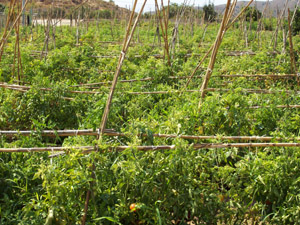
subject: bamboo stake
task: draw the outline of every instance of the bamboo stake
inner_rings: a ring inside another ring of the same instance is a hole
[[[273,45],[274,50],[276,49],[277,45],[277,38],[279,29],[282,19],[283,18],[286,11],[286,9],[288,4],[288,0],[286,0],[284,5],[283,9],[279,15],[278,13],[277,23],[275,31],[272,37],[271,43],[271,45],[274,39],[274,47]]]
[[[37,133],[41,135],[41,136],[50,137],[57,137],[57,136],[61,137],[85,135],[97,136],[97,133],[90,129],[86,130],[56,130],[58,131],[52,130],[44,130]],[[27,136],[34,135],[35,133],[35,131],[0,131],[0,134],[1,136],[12,137],[19,135],[23,136]]]
[[[104,111],[101,122],[100,129],[100,135],[105,129],[105,127],[107,122],[111,104],[113,96],[117,82],[127,51],[129,47],[130,42],[132,38],[136,27],[140,17],[142,13],[147,0],[144,0],[144,2],[141,8],[139,13],[136,18],[132,28],[130,32],[130,28],[133,21],[133,17],[134,17],[137,0],[135,0],[133,8],[128,25],[124,41],[123,47],[121,53],[119,57],[119,60],[116,72],[114,76],[113,81],[111,88]]]
[[[15,44],[14,49],[13,65],[12,68],[12,76],[15,77],[15,72],[16,62],[17,60],[17,78],[20,83],[20,56],[19,37],[19,30],[20,20],[19,20],[14,27],[15,32],[16,36]],[[17,12],[15,13],[19,13],[20,7],[20,2],[19,2],[17,3],[16,4]],[[13,15],[14,17],[14,14]]]
[[[227,56],[240,56],[247,55],[254,56],[258,53],[251,51],[226,51],[222,50],[224,51],[218,51],[223,53]],[[155,54],[151,55],[145,55],[147,56],[141,55],[135,55],[131,57],[138,58],[144,58],[153,57],[157,59],[162,59],[165,57],[162,55],[158,54]],[[106,58],[115,58],[120,57],[117,55],[92,55],[87,57],[94,58],[101,58],[99,59]],[[30,55],[33,56],[37,56],[38,54],[39,53],[45,56],[44,57],[48,56],[46,55],[46,51],[32,51]],[[187,58],[190,57],[201,56],[201,54],[195,54],[188,53],[181,57]],[[271,51],[266,53],[269,55],[273,55],[278,54],[278,51]],[[207,53],[206,51],[205,53]]]
[[[276,141],[285,140],[289,140],[300,141],[300,137],[289,138],[285,138],[266,136],[215,136],[206,136],[188,135],[166,134],[157,134],[155,133],[151,136],[159,138],[176,138],[192,140],[219,140],[252,141],[254,140],[259,141],[267,141],[278,140]],[[39,132],[40,135],[46,137],[55,137],[60,136],[58,137],[77,136],[97,136],[99,131],[97,130],[93,131],[92,129],[88,129],[84,130],[44,130]],[[28,136],[33,135],[35,131],[0,131],[0,136],[13,137],[20,135],[23,136]],[[116,137],[125,137],[129,135],[123,133],[117,132],[113,130],[106,130],[104,133],[105,136]],[[143,132],[140,136],[147,137],[148,135]],[[300,108],[300,106],[297,107]]]
[[[300,108],[300,105],[278,105],[274,107],[279,108],[294,108],[292,109]],[[265,108],[263,107],[267,108],[271,108],[271,106],[252,106],[249,108],[254,109]]]
[[[240,91],[248,93],[272,94],[279,93],[285,92],[283,93],[296,94],[300,94],[300,91],[279,90],[274,90],[272,91],[264,89],[243,89]],[[139,95],[152,94],[182,94],[183,91],[175,90],[171,90],[169,91],[158,91],[138,92],[131,92],[127,91],[123,92],[117,92],[120,94]],[[233,90],[229,89],[213,88],[212,88],[208,88],[203,91],[208,92],[229,92]],[[101,93],[102,95],[102,92],[92,92],[76,91],[72,91],[72,93],[76,93],[87,94],[87,93],[92,94],[97,94]],[[23,90],[19,88],[7,87],[9,89],[18,91],[23,92],[27,92],[27,90]],[[186,90],[183,92],[191,93],[195,92],[199,92],[199,90]],[[63,97],[62,96],[63,99],[68,100],[73,100],[73,98]]]
[[[294,77],[298,77],[297,76],[296,74],[278,74],[280,75],[272,74],[256,74],[252,75],[248,74],[236,74],[234,75],[218,75],[213,77],[216,78],[218,77],[231,78],[243,77],[248,78],[267,78],[278,79],[282,79],[286,78],[286,79]],[[73,85],[69,87],[77,87],[94,86],[90,88],[93,89],[100,88],[95,86],[97,85],[101,85],[110,84],[113,82],[111,81],[105,81],[107,82],[102,82],[90,83],[74,85]],[[141,82],[155,80],[155,78],[151,77],[148,77],[140,79],[123,80],[117,81],[120,83],[126,83]],[[191,76],[171,76],[166,79],[187,79],[191,78]],[[200,75],[199,76],[195,76],[192,78],[201,78],[205,75]]]
[[[74,149],[81,150],[93,150],[96,148],[92,146],[83,146],[77,147],[79,146],[74,146],[72,147],[42,147],[24,148],[0,148],[0,152],[9,152],[7,153],[14,152],[44,152],[65,151]]]
[[[200,67],[201,65],[205,60],[213,49],[214,45],[213,43],[210,48],[204,56],[197,65],[195,69],[193,71],[191,75],[191,77],[188,81],[184,88],[182,89],[185,90],[187,88],[191,80],[194,76]],[[250,0],[248,3],[240,12],[231,22],[228,26],[227,24],[225,31],[227,31],[236,21],[246,10],[252,3],[255,0]],[[224,33],[223,36],[225,33],[224,31]]]
[[[12,85],[2,82],[0,82],[0,87],[14,90],[18,90],[24,92],[26,92],[26,90],[29,90],[33,88],[30,86],[18,85],[12,84]],[[102,92],[88,91],[78,91],[66,90],[66,92],[82,94],[102,94]],[[50,88],[39,88],[39,90],[46,91],[51,91],[54,89]]]
[[[290,9],[288,9],[288,19],[289,35],[290,52],[291,68],[291,72],[297,74],[297,68],[295,59],[293,46],[292,33],[291,21],[290,14]],[[299,87],[299,80],[297,75],[297,79],[298,85]]]
[[[276,78],[280,79],[287,78],[295,77],[298,75],[294,74],[277,74],[279,75],[275,74],[256,74],[252,75],[248,74],[237,74],[235,75],[220,75],[220,77],[225,77],[230,78],[241,77],[252,78],[256,77],[261,78]]]
[[[9,35],[8,32],[9,26],[14,12],[14,8],[16,3],[16,0],[12,0],[11,2],[10,0],[9,10],[6,21],[6,23],[2,37],[0,41],[0,63],[2,58],[2,57],[4,49],[4,46],[6,42]]]
[[[269,4],[269,0],[267,0],[266,4],[262,12],[261,18],[260,18],[257,26],[257,30],[255,36],[256,37],[257,35],[258,42],[258,46],[260,46],[260,32],[262,29],[262,23],[263,19],[265,16],[267,8]]]
[[[282,54],[285,54],[286,46],[286,37],[289,36],[289,29],[286,33],[284,26],[283,27],[283,47]],[[300,0],[298,0],[296,6],[295,6],[293,15],[291,21],[290,19],[290,24],[292,25],[295,18],[296,13],[299,5]]]
[[[21,19],[19,18],[18,22],[17,22],[15,27],[16,35],[16,43],[15,43],[17,51],[16,53],[17,63],[17,68],[18,80],[20,81],[23,76],[22,62],[21,58],[20,41],[20,27]],[[18,13],[20,13],[21,8],[21,4],[17,4]]]
[[[82,220],[82,225],[85,225],[87,216],[88,207],[90,198],[93,192],[92,193],[93,186],[95,182],[95,164],[93,163],[90,169],[91,169],[91,175],[92,181],[90,181],[90,187],[86,194],[86,197],[84,209],[84,213],[81,222]],[[87,150],[86,150],[84,151],[89,151]]]
[[[231,147],[240,148],[245,148],[254,147],[252,148],[261,147],[300,147],[300,143],[221,143],[219,144],[197,144],[193,146],[196,149],[200,149],[213,148],[217,149],[222,148],[233,148]]]
[[[165,10],[163,4],[163,0],[161,0],[161,5],[163,13],[163,18],[161,18],[161,16],[157,0],[155,0],[155,4],[156,10],[158,14],[158,20],[159,20],[162,32],[162,34],[164,41],[164,47],[165,51],[164,52],[167,56],[167,61],[169,66],[171,66],[171,62],[169,49],[168,38],[168,19],[166,13],[165,15]],[[170,0],[168,0],[168,9],[169,11],[169,6]]]
[[[284,26],[282,27],[283,39],[283,46],[281,54],[284,55],[286,52],[286,47],[287,37],[286,36],[287,34]],[[280,64],[280,59],[279,62]]]
[[[240,77],[251,78],[262,78],[283,79],[287,79],[299,76],[296,74],[245,74],[233,74],[231,75],[217,75],[212,78],[216,78],[218,77],[231,78],[236,78]],[[151,77],[145,77],[147,78],[137,79],[123,80],[117,81],[120,83],[126,83],[141,82],[155,80],[155,78]],[[92,86],[110,84],[113,82],[111,81],[106,81],[104,82],[88,83],[84,84],[72,85],[68,87],[79,87]],[[8,84],[4,82],[0,83],[0,87],[11,87],[16,89],[20,88],[21,89],[27,89],[25,90],[32,88],[29,86],[24,86],[12,84]],[[188,79],[193,77],[189,76],[171,76],[166,79]],[[50,88],[39,88],[42,90],[49,91],[53,90]],[[198,76],[194,76],[193,78],[201,78],[205,75],[200,75]],[[85,91],[72,91],[75,93],[80,93]],[[99,94],[96,92],[90,92],[90,94],[94,93],[95,94]],[[90,89],[95,89],[100,87],[93,87]],[[23,83],[30,84],[23,81],[20,83]],[[15,81],[18,82],[19,84],[19,81]]]
[[[64,15],[64,17],[62,17],[58,20],[56,21],[54,25],[58,25],[56,24],[61,23],[62,20],[68,16],[72,16],[73,13],[76,12],[77,8],[78,9],[86,3],[89,1],[87,0],[82,1],[79,5],[78,5],[74,7],[74,8],[70,10],[68,14]],[[71,21],[70,24],[71,26]]]
[[[255,148],[260,147],[300,147],[300,143],[204,143],[202,144],[193,144],[190,146],[196,150],[203,149],[209,149],[230,148],[247,148],[251,147]],[[69,147],[45,147],[23,148],[0,148],[0,152],[11,153],[20,152],[24,153],[43,152],[47,152],[62,151],[66,152],[69,150],[81,150],[84,154],[92,152],[97,152],[100,150],[106,150],[104,149],[97,149],[93,146],[73,146]],[[135,149],[139,151],[150,151],[167,150],[171,150],[176,149],[176,145],[165,145],[167,146],[161,145],[163,146],[123,146],[109,147],[105,149],[112,151],[116,151],[121,152],[131,148]]]
[[[204,28],[203,35],[202,33],[202,38],[198,46],[199,47],[202,45],[205,39],[206,31],[207,31],[208,23],[207,23]]]
[[[291,20],[291,24],[292,24],[295,18],[295,16],[299,6],[300,0],[298,0],[294,10],[294,12]]]
[[[159,22],[158,13],[156,9],[155,19],[156,25],[156,34],[155,32],[153,43],[153,47],[155,44],[155,40],[157,36],[158,43],[158,46],[161,47],[161,39],[159,29]]]
[[[243,89],[240,91],[248,93],[270,94],[283,93],[281,92],[292,94],[300,94],[300,91],[296,91],[280,90],[273,90],[273,91],[262,89]],[[181,91],[156,91],[150,92],[124,92],[127,94],[139,95],[144,94],[178,94],[183,92]],[[229,89],[213,88],[212,88],[208,88],[203,91],[208,92],[229,92],[233,90]],[[195,92],[199,92],[199,90],[185,90],[185,92],[191,92],[189,93]]]
[[[231,14],[231,10],[232,12],[234,8],[232,4],[231,6],[231,0],[227,0],[227,3],[223,18],[217,37],[213,48],[211,58],[205,75],[204,80],[201,87],[199,91],[200,91],[201,95],[201,99],[203,99],[205,96],[205,92],[203,91],[207,88],[209,80],[212,74],[214,67],[218,50],[221,44],[223,38],[226,31],[226,27],[230,18]],[[202,102],[200,99],[198,107],[200,110],[200,107]]]
[[[178,32],[179,34],[178,27],[179,29],[179,25],[184,14],[187,7],[186,8],[187,2],[187,0],[184,0],[183,4],[182,5],[178,11],[176,17],[176,19],[174,27],[172,33],[171,47],[170,52],[172,55],[172,59],[174,58],[175,52],[175,48],[176,40],[179,39]]]
[[[25,90],[18,88],[11,87],[3,85],[4,86],[0,86],[0,87],[5,88],[12,90],[13,90],[25,93],[26,92],[29,90]],[[73,98],[65,97],[61,97],[62,99],[67,100],[75,100]]]

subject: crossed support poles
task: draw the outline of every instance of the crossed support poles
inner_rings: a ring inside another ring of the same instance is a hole
[[[233,0],[233,2],[230,1],[232,0],[227,0],[227,2],[224,14],[218,34],[214,43],[207,52],[204,56],[199,62],[196,67],[193,71],[190,77],[185,86],[182,90],[182,93],[187,88],[190,82],[197,72],[201,65],[209,55],[212,52],[209,64],[202,84],[199,90],[201,97],[199,103],[199,110],[201,107],[201,103],[205,96],[209,81],[213,71],[218,51],[223,39],[226,32],[236,21],[246,10],[252,3],[255,0],[250,0],[248,3],[232,21],[230,22],[231,17],[233,16],[235,7],[237,3],[237,0]]]
[[[102,118],[99,131],[97,138],[99,140],[101,139],[104,133],[108,119],[109,114],[113,96],[114,94],[115,88],[117,84],[118,78],[120,74],[123,63],[131,41],[135,30],[139,21],[141,15],[146,4],[147,0],[144,0],[143,4],[138,14],[134,20],[136,6],[138,0],[135,0],[133,6],[129,21],[127,27],[123,43],[123,45],[119,58],[117,67],[114,76],[106,104]],[[82,225],[85,225],[86,221],[89,201],[91,196],[93,195],[92,190],[94,184],[93,180],[90,184],[90,188],[87,192],[86,197],[84,209],[84,213],[82,219]],[[91,175],[94,180],[95,177],[95,165],[93,162],[93,165],[91,169],[92,171],[92,175]],[[96,145],[96,149],[98,148]]]

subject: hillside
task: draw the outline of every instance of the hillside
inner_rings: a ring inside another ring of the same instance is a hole
[[[273,15],[276,15],[277,9],[281,10],[284,6],[285,2],[284,0],[274,0],[269,2],[269,7],[271,12],[273,12]],[[267,3],[266,1],[257,1],[253,3],[252,2],[252,6],[256,6],[257,7],[259,11],[263,11],[264,8]],[[240,1],[237,3],[236,10],[237,12],[246,5],[249,1]],[[294,9],[297,3],[297,0],[289,0],[288,5],[288,9],[289,7],[292,11]],[[226,5],[224,4],[220,5],[215,6],[215,10],[219,13],[222,13],[224,10]]]
[[[51,7],[60,8],[67,10],[75,7],[81,5],[86,6],[92,9],[93,10],[101,10],[118,11],[118,15],[119,14],[129,13],[129,10],[126,9],[118,6],[113,3],[115,2],[109,2],[101,0],[32,0],[34,8],[39,8],[46,9]],[[2,4],[8,4],[10,0],[0,0],[1,5]]]

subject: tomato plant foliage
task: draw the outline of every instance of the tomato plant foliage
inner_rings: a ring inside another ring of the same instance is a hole
[[[254,30],[249,29],[248,44],[247,48],[239,23],[226,33],[217,58],[215,69],[208,87],[222,90],[207,93],[198,110],[199,92],[181,92],[188,79],[176,79],[190,75],[207,48],[206,43],[212,44],[218,31],[218,24],[211,24],[206,27],[196,24],[191,38],[191,25],[179,26],[179,38],[172,58],[172,67],[167,66],[162,58],[164,51],[157,42],[155,24],[150,21],[142,21],[130,47],[120,74],[120,80],[136,79],[136,82],[121,82],[117,84],[109,116],[107,128],[127,134],[121,137],[104,136],[98,141],[95,136],[45,137],[41,135],[41,130],[76,129],[99,129],[110,85],[117,63],[120,46],[106,41],[121,39],[125,21],[115,21],[115,27],[111,28],[111,22],[106,20],[80,27],[80,41],[76,46],[76,28],[57,27],[56,46],[50,40],[47,58],[33,53],[43,48],[44,40],[38,35],[43,31],[41,26],[37,26],[32,33],[24,28],[23,37],[27,42],[21,42],[23,70],[22,82],[31,88],[22,92],[0,88],[0,130],[33,130],[30,136],[0,137],[0,147],[88,146],[97,144],[101,151],[88,154],[72,149],[63,155],[49,159],[51,153],[0,153],[0,224],[42,224],[52,219],[52,224],[81,224],[87,190],[92,190],[87,215],[87,223],[93,224],[186,224],[191,221],[197,224],[240,224],[250,221],[274,224],[299,224],[300,152],[298,148],[238,148],[193,150],[193,143],[220,143],[222,136],[274,136],[273,142],[278,142],[279,137],[288,142],[299,136],[300,128],[299,108],[278,108],[277,105],[298,105],[300,98],[294,91],[298,90],[297,79],[283,79],[250,77],[225,77],[220,75],[247,74],[290,74],[290,59],[288,55],[275,52],[270,44],[273,34],[269,31],[263,31],[261,40],[257,39]],[[8,41],[0,68],[0,81],[12,84],[16,79],[16,73],[10,65],[14,63],[14,34]],[[220,137],[214,140],[185,140],[178,138],[155,138],[154,133],[197,135],[214,135]],[[209,61],[205,60],[202,66],[191,81],[188,90],[198,90]],[[137,151],[136,147],[145,145],[176,145],[175,149],[145,152]],[[108,149],[108,146],[130,145],[123,153]],[[254,51],[256,55],[244,54],[229,56],[229,51]],[[246,89],[253,92],[263,89],[272,90],[272,94],[249,93]],[[165,94],[132,94],[132,92],[152,92],[167,91]],[[300,39],[296,35],[293,39],[297,54]],[[93,91],[98,93],[87,94],[74,93],[74,91]],[[136,203],[136,211],[129,210],[132,203]],[[274,25],[274,20],[267,20],[262,23]],[[80,84],[98,83],[89,88]],[[283,49],[283,43],[278,42],[278,49]],[[252,21],[254,28],[259,23]],[[283,36],[280,30],[278,37]]]

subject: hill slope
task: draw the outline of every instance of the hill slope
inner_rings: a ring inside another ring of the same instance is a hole
[[[277,9],[281,10],[284,6],[285,2],[285,0],[274,0],[269,2],[269,8],[271,12],[273,12],[274,15],[276,15],[277,11]],[[267,3],[266,1],[255,1],[257,2],[253,2],[251,6],[256,6],[259,11],[263,11],[264,8]],[[237,12],[241,10],[249,1],[240,1],[237,3],[236,10]],[[289,7],[293,11],[297,3],[297,0],[289,0],[288,3],[288,9]],[[226,4],[221,4],[223,5],[219,5],[215,6],[215,10],[219,13],[221,13],[224,11]]]
[[[41,8],[46,9],[52,7],[65,9],[65,10],[81,5],[86,6],[92,9],[93,10],[101,10],[118,11],[118,13],[129,13],[130,11],[124,8],[120,7],[116,5],[112,2],[107,2],[103,0],[32,0],[32,5],[37,8]],[[0,3],[5,4],[7,4],[11,1],[7,0],[0,0]]]

